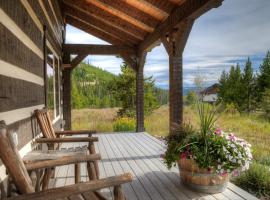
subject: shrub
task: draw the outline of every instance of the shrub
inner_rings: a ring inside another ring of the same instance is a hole
[[[192,91],[189,91],[186,97],[186,104],[190,106],[190,105],[194,105],[196,103],[197,99],[197,97],[196,92]]]
[[[270,174],[269,167],[265,165],[259,164],[255,162],[250,166],[250,169],[243,173],[239,176],[233,179],[234,183],[245,190],[250,192],[252,193],[256,193],[256,195],[260,197],[263,196],[267,198],[268,197],[269,199],[270,195]]]
[[[136,124],[134,119],[132,118],[123,117],[121,118],[116,119],[116,120],[113,125],[113,129],[115,132],[128,131],[135,131],[135,124]]]

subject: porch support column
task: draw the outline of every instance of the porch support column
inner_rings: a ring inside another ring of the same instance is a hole
[[[182,56],[184,49],[186,43],[194,21],[186,21],[182,23],[175,29],[166,36],[162,41],[169,56],[169,128],[170,134],[173,134],[176,127],[182,125],[183,121],[183,75]]]
[[[70,54],[68,53],[64,53],[63,56],[62,61],[63,59],[63,77],[62,81],[63,87],[63,118],[65,121],[64,129],[67,130],[71,130],[71,84],[71,77],[73,67],[72,69],[71,65]]]
[[[136,81],[136,132],[141,132],[145,131],[144,122],[144,77],[143,73],[146,55],[146,52],[144,52],[138,57],[137,62]]]
[[[136,73],[136,132],[142,132],[145,130],[144,123],[144,77],[143,73],[145,61],[147,53],[145,50],[137,55],[131,54],[122,53],[121,55],[125,62],[129,64],[129,65]]]
[[[71,130],[71,77],[72,69],[70,68],[65,68],[63,71],[63,119],[65,120],[65,124],[64,129],[67,130]]]

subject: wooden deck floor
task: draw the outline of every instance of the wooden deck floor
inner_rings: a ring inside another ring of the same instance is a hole
[[[228,189],[222,193],[213,195],[209,195],[195,192],[190,190],[181,184],[179,177],[178,168],[173,168],[169,171],[164,164],[160,156],[164,151],[164,143],[146,133],[114,133],[110,134],[98,134],[99,141],[96,145],[96,150],[102,155],[102,160],[99,164],[101,178],[121,174],[125,172],[131,172],[135,178],[131,184],[125,184],[123,188],[125,195],[131,200],[171,200],[180,199],[178,200],[198,199],[215,200],[213,199],[232,200],[240,200],[244,199],[251,200],[256,198],[243,190],[230,183]],[[69,185],[74,183],[74,166],[72,165],[60,167],[56,171],[56,179],[52,182],[56,187],[60,186]],[[81,168],[82,174],[82,181],[87,181],[86,166],[82,164]],[[105,196],[111,198],[112,190],[110,189],[104,189],[103,192]],[[75,146],[75,143],[74,145],[65,147],[70,147]]]

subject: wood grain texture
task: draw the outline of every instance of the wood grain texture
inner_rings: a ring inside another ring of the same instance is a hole
[[[30,107],[34,105],[39,105],[44,103],[44,95],[43,86],[42,86],[29,82],[18,79],[8,77],[0,75],[0,112],[4,112],[7,111],[21,108]]]
[[[168,170],[159,154],[164,153],[165,146],[164,142],[153,137],[146,133],[113,133],[111,134],[98,134],[99,142],[95,144],[97,152],[101,154],[102,159],[99,166],[102,178],[108,176],[112,176],[124,173],[129,172],[133,175],[134,179],[131,183],[122,185],[123,192],[127,198],[132,200],[143,199],[160,199],[164,200],[171,199],[183,200],[200,199],[219,200],[252,199],[256,199],[255,197],[232,184],[230,184],[228,189],[223,193],[212,195],[194,192],[183,185],[180,180],[178,168],[174,166],[172,169]],[[101,193],[108,198],[113,198],[113,191],[101,190]],[[63,146],[67,147],[72,144],[64,144]],[[58,179],[63,181],[63,175]]]
[[[42,59],[26,46],[12,33],[2,24],[0,24],[0,36],[1,40],[0,51],[0,59],[25,70],[41,77],[43,77],[43,63]]]

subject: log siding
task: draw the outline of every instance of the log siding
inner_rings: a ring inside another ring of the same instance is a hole
[[[0,25],[0,36],[1,40],[0,51],[0,59],[27,71],[41,77],[43,77],[43,69],[40,67],[36,67],[39,66],[43,66],[43,60],[32,50],[23,43],[9,30],[1,24]]]
[[[43,86],[42,86],[25,81],[0,75],[0,83],[1,81],[0,90],[0,95],[1,101],[0,108],[0,112],[3,112],[16,109],[27,107],[29,107],[33,105],[39,105],[44,103],[44,90]]]
[[[22,4],[21,1],[15,0],[0,0],[0,6],[2,9],[16,24],[36,45],[41,51],[42,49],[42,36],[40,32],[33,22],[32,18],[29,16],[25,8]]]

